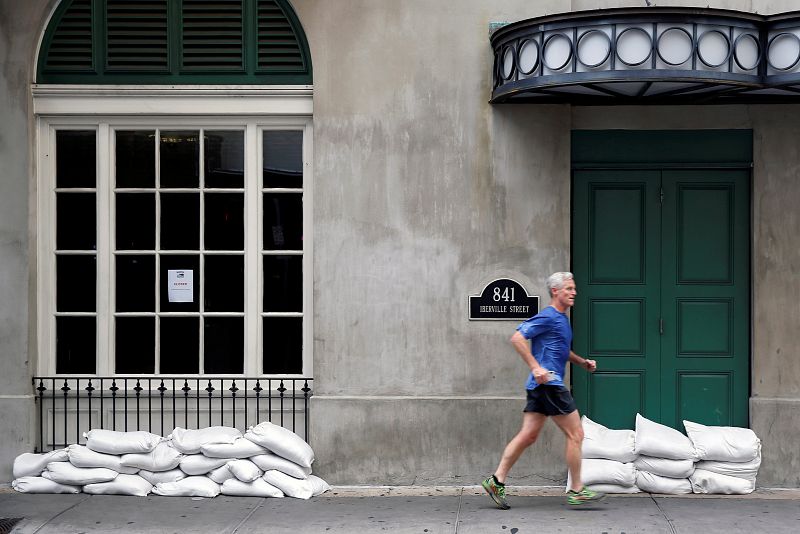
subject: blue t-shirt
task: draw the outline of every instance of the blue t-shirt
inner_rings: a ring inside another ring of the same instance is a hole
[[[538,314],[520,324],[517,329],[524,338],[531,341],[531,352],[542,368],[555,372],[557,374],[546,384],[565,386],[563,379],[567,362],[569,358],[572,336],[572,330],[567,316],[557,310],[552,306],[548,306]],[[531,371],[526,384],[526,389],[531,390],[538,386]]]

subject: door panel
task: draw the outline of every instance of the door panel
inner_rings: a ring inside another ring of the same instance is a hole
[[[658,265],[658,242],[648,236],[659,232],[658,171],[575,171],[574,176],[574,242],[583,244],[573,248],[573,260],[578,292],[572,315],[575,332],[574,347],[577,353],[602,362],[600,369],[593,376],[578,370],[573,376],[573,386],[579,409],[603,424],[616,428],[633,428],[636,412],[652,416],[657,409],[660,392],[658,348],[658,339],[652,334],[658,320],[659,278],[649,273],[653,265]]]
[[[747,170],[575,170],[573,186],[573,266],[579,291],[572,314],[575,352],[598,361],[598,371],[592,375],[577,370],[571,379],[578,408],[594,420],[613,428],[634,428],[635,413],[680,429],[684,418],[705,424],[747,426],[749,367],[749,175]]]
[[[664,258],[675,258],[662,264],[662,302],[664,325],[662,340],[662,423],[680,428],[684,419],[710,425],[748,426],[747,408],[749,386],[749,172],[745,170],[665,170],[662,174],[664,197],[662,216],[662,243]]]

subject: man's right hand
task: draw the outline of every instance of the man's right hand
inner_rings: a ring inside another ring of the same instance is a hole
[[[532,370],[533,375],[535,380],[537,384],[544,384],[550,381],[550,377],[547,370],[541,367],[537,367]]]

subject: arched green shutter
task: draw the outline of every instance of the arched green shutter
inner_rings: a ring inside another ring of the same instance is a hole
[[[94,84],[312,84],[311,60],[306,39],[295,13],[287,0],[62,0],[45,33],[38,62],[37,83]]]

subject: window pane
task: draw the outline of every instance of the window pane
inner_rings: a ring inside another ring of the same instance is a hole
[[[267,255],[263,257],[264,263],[264,277],[263,308],[265,312],[303,312],[302,299],[303,294],[302,277],[302,256],[275,256]]]
[[[118,317],[116,321],[116,364],[115,369],[116,373],[138,373],[151,374],[155,372],[155,317]]]
[[[302,195],[293,193],[264,193],[263,198],[263,220],[264,250],[302,250],[303,246],[302,211]]]
[[[96,250],[96,206],[94,193],[65,193],[59,192],[56,196],[56,248],[60,250]]]
[[[263,176],[263,187],[267,188],[274,187],[284,187],[301,188],[303,184],[302,147],[302,131],[263,131],[263,157],[264,161]]]
[[[199,317],[162,317],[160,321],[160,347],[161,373],[168,374],[199,373]]]
[[[95,372],[96,351],[95,346],[96,330],[94,317],[56,317],[56,373],[61,374],[89,374]]]
[[[123,255],[117,255],[116,260],[116,312],[155,312],[155,257],[142,255],[133,256]]]
[[[61,130],[56,132],[56,188],[70,188],[77,187],[94,188],[96,184],[96,135],[94,130],[88,131],[75,131]]]
[[[58,312],[94,312],[96,308],[96,261],[94,255],[59,255],[56,259],[56,307]]]
[[[204,216],[205,226],[205,248],[211,250],[243,250],[244,244],[244,193],[205,193],[205,212]]]
[[[244,256],[205,256],[204,287],[204,310],[219,312],[244,312]]]
[[[302,374],[302,318],[288,317],[264,317],[263,322],[263,372],[269,374],[281,374],[285,373]]]
[[[145,187],[150,188],[155,187],[155,131],[116,131],[116,187],[123,188]]]
[[[244,366],[244,319],[240,317],[205,317],[204,358],[204,372],[212,374],[225,374],[242,373]]]
[[[205,186],[211,188],[244,188],[244,132],[238,131],[205,131]]]
[[[199,131],[162,131],[160,149],[160,187],[173,188],[184,187],[195,188],[199,187]]]
[[[162,255],[160,258],[160,311],[164,312],[199,311],[199,292],[201,277],[200,270],[200,261],[198,255]],[[168,270],[176,270],[193,271],[193,284],[194,282],[193,302],[169,302],[168,291]]]
[[[117,193],[116,198],[116,250],[155,250],[155,193]]]
[[[199,199],[199,193],[164,193],[160,194],[161,202],[161,249],[172,250],[199,250],[200,210]]]

